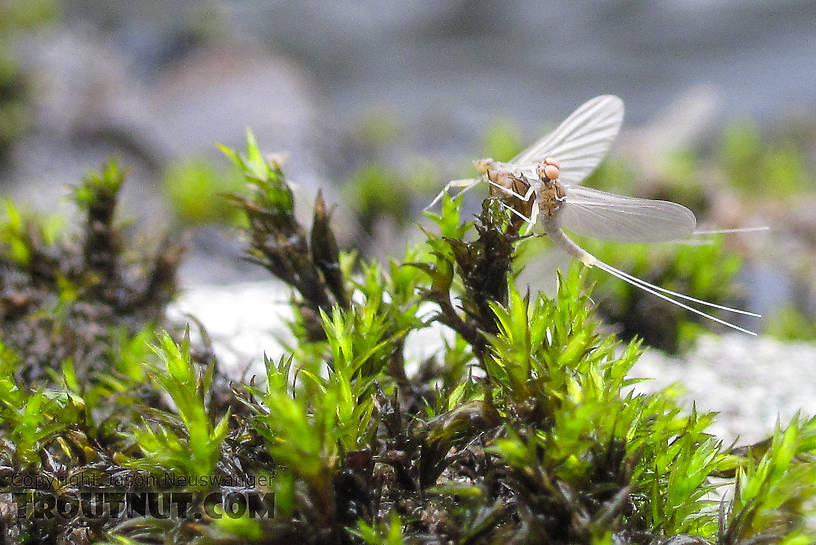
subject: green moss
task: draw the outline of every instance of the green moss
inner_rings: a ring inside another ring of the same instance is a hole
[[[199,373],[190,355],[189,336],[177,346],[168,334],[164,333],[159,339],[159,344],[153,348],[162,362],[148,367],[148,373],[151,379],[157,383],[160,390],[170,396],[177,410],[178,418],[162,423],[161,413],[153,413],[153,418],[132,432],[132,438],[139,448],[141,456],[134,458],[129,464],[152,473],[163,475],[175,472],[181,476],[200,475],[211,475],[220,457],[221,444],[226,435],[230,410],[221,416],[217,423],[213,424],[204,404],[204,399],[211,387],[214,369],[214,360],[204,373]],[[207,488],[206,484],[196,484],[190,487],[194,489]]]
[[[807,167],[807,162],[800,148],[789,138],[778,138],[770,142],[765,142],[756,127],[750,123],[732,124],[724,131],[719,158],[731,184],[740,189],[746,198],[761,199],[772,193],[776,198],[788,198],[806,191],[813,191],[816,187],[812,170]]]
[[[22,211],[10,201],[4,201],[6,219],[0,223],[0,311],[4,342],[21,353],[23,362],[16,374],[34,380],[67,359],[73,360],[84,379],[90,369],[105,365],[104,353],[109,352],[111,343],[108,328],[125,328],[132,336],[147,324],[159,320],[175,289],[175,273],[183,248],[169,241],[161,242],[154,256],[125,249],[130,239],[123,236],[115,215],[118,196],[126,175],[114,161],[109,161],[97,172],[91,172],[73,191],[72,196],[80,215],[68,230],[68,224],[58,218],[42,217]]]
[[[497,161],[508,161],[523,150],[523,144],[520,132],[514,124],[505,120],[494,120],[487,128],[483,141],[483,157],[490,157]]]
[[[243,218],[234,207],[230,206],[224,195],[240,191],[244,185],[243,180],[236,170],[226,170],[220,171],[214,168],[210,162],[203,160],[189,160],[170,165],[163,176],[163,186],[165,194],[178,220],[183,224],[191,225],[210,224],[219,224],[236,225]]]
[[[782,340],[801,341],[811,341],[816,340],[816,322],[805,313],[793,306],[789,306],[780,310],[768,317],[768,321],[767,334]]]
[[[11,53],[11,44],[18,33],[32,29],[54,19],[58,12],[58,4],[52,0],[10,0],[0,4],[0,160],[8,152],[13,144],[26,134],[30,124],[29,83],[19,67],[16,59]]]
[[[554,297],[524,295],[515,284],[517,249],[524,237],[495,199],[487,198],[474,222],[462,222],[461,202],[445,198],[424,243],[408,246],[402,259],[371,263],[337,248],[326,203],[318,195],[311,226],[303,226],[294,216],[294,196],[279,165],[265,161],[250,133],[245,154],[224,148],[251,189],[230,199],[246,217],[248,256],[290,287],[294,315],[289,356],[266,362],[266,381],[227,383],[212,352],[146,324],[137,330],[121,322],[106,331],[107,346],[89,373],[80,372],[85,358],[63,358],[57,368],[34,380],[17,372],[31,352],[29,345],[0,346],[0,488],[10,489],[10,476],[29,471],[55,479],[56,486],[29,491],[34,500],[71,497],[65,474],[204,476],[209,479],[180,485],[196,510],[205,507],[209,490],[235,490],[219,484],[228,479],[254,493],[274,493],[275,507],[263,517],[137,518],[117,524],[115,518],[91,521],[78,535],[75,520],[29,517],[17,521],[9,531],[17,541],[65,541],[81,535],[84,543],[262,543],[349,544],[460,543],[638,544],[715,543],[721,545],[814,542],[813,507],[816,494],[816,420],[796,416],[765,442],[734,450],[709,433],[714,414],[683,410],[670,390],[649,394],[634,393],[629,373],[641,353],[641,343],[604,333],[594,308],[587,270],[574,265],[561,277]],[[659,281],[684,281],[691,292],[717,295],[737,266],[717,246],[690,248],[704,256],[662,261]],[[108,192],[120,171],[110,167],[85,180],[81,209],[95,225],[90,234],[119,256],[127,243],[114,228]],[[81,243],[74,257],[102,285],[115,285],[122,262],[99,257]],[[413,361],[409,348],[429,342],[415,334],[429,327],[452,338],[427,360]],[[84,291],[83,275],[66,275],[57,297],[69,306],[107,292]],[[24,271],[43,262],[43,248],[22,235],[28,259],[3,262]],[[12,217],[10,233],[29,233],[24,219]],[[654,259],[632,255],[632,269],[644,260],[654,269]],[[157,482],[152,489],[178,491],[179,485]]]
[[[409,184],[399,176],[380,165],[371,163],[361,168],[353,175],[350,181],[343,186],[343,193],[345,198],[355,209],[363,227],[368,233],[373,233],[376,222],[389,217],[398,225],[402,226],[409,220],[413,191]]]

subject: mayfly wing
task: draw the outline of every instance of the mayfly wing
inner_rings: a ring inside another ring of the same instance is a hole
[[[580,186],[566,186],[566,198],[560,213],[561,226],[580,235],[603,240],[634,243],[666,242],[685,238],[693,234],[696,226],[696,218],[688,208],[673,202],[627,197]]]
[[[560,180],[567,184],[578,184],[591,174],[607,153],[618,133],[623,120],[624,112],[623,100],[613,95],[603,95],[592,99],[582,105],[554,130],[540,139],[511,160],[509,164],[529,176],[534,176],[537,163],[549,157],[554,158],[560,165]]]

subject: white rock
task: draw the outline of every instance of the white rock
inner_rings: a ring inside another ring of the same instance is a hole
[[[681,400],[690,408],[692,403],[696,403],[698,411],[713,411],[719,413],[713,432],[727,441],[738,439],[741,445],[765,439],[773,430],[779,419],[784,426],[798,410],[807,417],[816,413],[816,343],[788,343],[765,337],[756,338],[737,334],[729,334],[721,337],[712,335],[701,338],[693,349],[679,357],[672,357],[653,349],[647,350],[631,371],[630,377],[649,377],[653,379],[635,386],[638,391],[654,391],[676,383],[682,386],[685,391]]]

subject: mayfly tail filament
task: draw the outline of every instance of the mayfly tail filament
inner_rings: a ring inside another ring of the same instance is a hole
[[[630,275],[596,259],[594,266],[630,284],[693,313],[741,332],[756,336],[756,333],[726,321],[713,316],[679,301],[665,294],[667,293],[696,302],[717,308],[752,316],[759,316],[759,315],[713,304],[698,300],[654,285]]]

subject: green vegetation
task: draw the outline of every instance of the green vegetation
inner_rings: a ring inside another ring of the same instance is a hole
[[[371,163],[358,170],[344,187],[343,193],[346,201],[353,205],[361,222],[361,226],[369,234],[373,233],[376,227],[375,222],[384,217],[392,220],[402,228],[409,221],[412,207],[413,193],[408,182],[380,165]]]
[[[249,258],[292,287],[291,354],[276,361],[266,359],[266,381],[229,384],[208,347],[191,346],[187,334],[156,332],[174,260],[161,251],[146,286],[165,278],[162,291],[123,281],[125,245],[113,222],[113,206],[124,176],[112,163],[87,178],[74,194],[86,221],[73,245],[65,233],[52,234],[9,204],[9,218],[0,232],[4,291],[14,280],[25,293],[50,294],[32,300],[37,306],[9,313],[11,293],[5,290],[0,375],[0,490],[18,490],[21,475],[47,477],[43,485],[15,495],[0,495],[0,513],[16,513],[22,499],[41,506],[53,497],[67,505],[80,491],[70,476],[99,476],[102,490],[115,491],[114,478],[151,479],[150,490],[185,492],[188,508],[203,517],[2,517],[0,529],[18,542],[401,544],[415,543],[692,544],[812,543],[816,535],[812,522],[816,480],[816,420],[797,416],[762,443],[732,450],[707,431],[715,415],[682,410],[669,391],[636,395],[627,375],[641,353],[640,342],[601,333],[583,268],[573,266],[561,278],[554,298],[524,296],[513,280],[521,234],[494,199],[487,199],[474,222],[462,222],[460,203],[446,198],[424,243],[406,248],[403,258],[384,264],[338,250],[324,198],[317,196],[311,229],[295,220],[293,194],[279,165],[266,161],[250,134],[246,154],[224,148],[250,188],[229,198],[245,216]],[[43,354],[7,331],[49,332],[77,321],[77,308],[116,308],[81,323],[98,336],[77,338],[71,355]],[[224,490],[275,494],[264,516],[216,516],[211,493]],[[689,288],[715,293],[712,278],[688,270],[693,261],[664,262],[658,280],[687,276]],[[415,362],[412,348],[445,329],[452,335],[431,358]],[[44,323],[40,308],[62,308]],[[720,276],[736,266],[727,262],[711,273]],[[703,249],[718,257],[720,246]]]
[[[240,191],[244,185],[243,179],[237,171],[231,170],[220,172],[205,160],[189,160],[170,165],[165,171],[163,185],[165,194],[178,220],[185,225],[217,224],[236,225],[242,218],[238,211],[223,198],[225,194]]]
[[[60,229],[61,220],[53,218],[41,218],[22,211],[9,201],[5,201],[6,219],[0,223],[0,315],[3,342],[10,348],[24,354],[24,364],[17,372],[31,380],[42,378],[48,370],[68,360],[74,362],[78,374],[83,378],[93,369],[108,368],[106,356],[112,343],[111,335],[122,327],[130,336],[160,319],[175,290],[175,272],[181,258],[182,248],[168,239],[160,243],[154,255],[133,255],[125,249],[128,242],[115,218],[117,197],[126,175],[114,161],[108,161],[99,172],[90,173],[71,195],[81,214],[77,230]]]
[[[733,125],[727,128],[722,139],[720,159],[730,182],[733,186],[739,188],[746,197],[763,198],[773,194],[775,199],[789,198],[816,189],[813,173],[806,167],[806,160],[793,141],[789,138],[776,139],[773,143],[764,142],[757,128],[753,124],[744,123]]]
[[[28,84],[11,51],[12,40],[16,33],[35,27],[54,18],[57,11],[57,4],[52,0],[8,0],[0,3],[0,160],[8,152],[13,143],[25,134],[30,123],[28,108],[29,97]]]
[[[767,334],[783,340],[798,341],[812,341],[816,340],[816,321],[808,317],[807,313],[799,309],[795,306],[791,305],[783,308],[769,317],[768,322]]]
[[[512,123],[506,121],[498,120],[491,123],[486,132],[483,143],[483,157],[489,157],[499,161],[508,161],[518,154],[524,148],[521,136],[518,130]]]
[[[376,234],[379,222],[386,220],[392,222],[396,229],[401,230],[407,228],[414,219],[413,211],[420,202],[418,197],[424,194],[427,189],[440,187],[441,182],[433,166],[426,162],[418,161],[410,168],[407,176],[400,175],[377,162],[369,162],[354,173],[349,181],[343,185],[342,197],[356,213],[362,228],[367,234]]]

